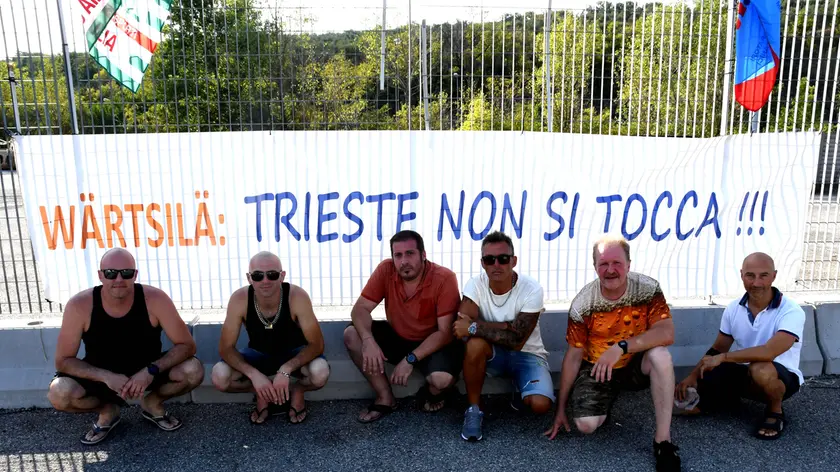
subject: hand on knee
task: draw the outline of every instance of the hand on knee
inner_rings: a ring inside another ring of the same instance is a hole
[[[600,426],[604,422],[605,417],[586,417],[582,418],[578,418],[574,420],[576,428],[583,434],[591,434],[595,432]]]
[[[531,410],[534,414],[544,414],[551,410],[552,402],[549,398],[542,395],[528,395],[523,401]]]

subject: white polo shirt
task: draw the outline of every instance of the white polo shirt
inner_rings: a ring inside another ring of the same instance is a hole
[[[741,299],[731,302],[725,310],[722,316],[720,330],[723,334],[733,337],[734,341],[731,351],[741,350],[766,344],[777,332],[783,331],[795,336],[796,340],[791,348],[778,356],[774,360],[785,367],[799,378],[800,386],[804,381],[804,377],[799,369],[800,357],[805,320],[805,313],[798,303],[788,297],[784,297],[780,291],[773,287],[774,296],[769,306],[755,316],[748,306],[748,295],[744,295]]]

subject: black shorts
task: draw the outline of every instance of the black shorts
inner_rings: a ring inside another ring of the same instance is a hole
[[[757,386],[753,383],[749,374],[749,368],[747,364],[723,363],[710,371],[704,372],[703,378],[698,380],[698,392],[700,399],[699,408],[703,411],[714,411],[733,408],[737,407],[738,401],[742,398],[764,401],[760,396]],[[800,385],[798,376],[777,362],[772,362],[780,379],[785,387],[784,401],[799,391]]]
[[[269,378],[276,375],[281,366],[296,356],[302,350],[307,346],[300,346],[300,347],[281,353],[270,355],[249,347],[239,351],[247,363]],[[304,377],[299,368],[295,371],[290,373],[290,375],[299,378]],[[321,358],[326,360],[325,355],[319,355],[316,359]]]
[[[584,361],[582,362],[571,392],[568,403],[570,411],[570,418],[574,419],[584,417],[603,416],[608,414],[620,391],[633,391],[644,390],[650,386],[650,378],[642,372],[641,366],[644,353],[640,353],[634,355],[628,364],[612,371],[611,379],[603,382],[598,382],[595,377],[590,374],[594,364]]]
[[[399,336],[388,322],[384,320],[374,320],[372,324],[372,332],[374,339],[382,351],[388,363],[395,365],[402,361],[407,355],[418,347],[423,342],[407,340]],[[460,374],[463,365],[464,343],[454,340],[439,350],[419,361],[414,365],[425,377],[435,372],[446,372],[457,378]]]
[[[102,404],[113,404],[121,406],[128,406],[127,402],[111,389],[103,382],[78,377],[61,372],[56,372],[54,378],[69,378],[77,382],[85,391],[85,396],[90,396],[98,398]],[[147,392],[157,390],[163,385],[170,382],[169,375],[171,369],[159,372],[146,389]],[[156,359],[149,361],[153,362],[163,356],[165,352]],[[130,374],[129,377],[135,374]]]

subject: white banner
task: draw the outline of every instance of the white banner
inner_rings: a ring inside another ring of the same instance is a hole
[[[414,229],[424,237],[428,259],[455,270],[461,284],[480,271],[480,239],[492,230],[501,229],[514,239],[519,271],[538,278],[550,300],[567,300],[596,275],[592,263],[592,243],[605,232],[624,234],[631,242],[632,269],[659,279],[668,298],[737,294],[743,291],[738,270],[744,256],[760,249],[776,259],[779,287],[793,286],[802,257],[807,205],[815,173],[819,133],[760,134],[703,139],[659,138],[501,132],[251,132],[23,137],[20,162],[28,225],[48,300],[66,302],[75,292],[97,284],[98,259],[109,247],[126,247],[136,255],[140,281],[163,288],[182,307],[220,307],[234,290],[244,284],[250,256],[263,249],[280,255],[289,280],[306,288],[317,305],[352,305],[376,265],[390,254],[388,240],[398,229]]]

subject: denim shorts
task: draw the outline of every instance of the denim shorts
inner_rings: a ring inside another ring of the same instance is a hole
[[[492,377],[511,377],[517,390],[523,399],[531,395],[541,395],[549,398],[552,402],[556,402],[555,391],[549,367],[547,360],[534,354],[518,351],[508,350],[492,344],[493,355],[487,362],[487,374]]]
[[[264,375],[269,376],[275,375],[282,365],[297,355],[305,346],[301,346],[278,355],[269,355],[251,348],[246,348],[239,351],[247,363],[258,370]],[[299,369],[294,372],[290,373],[290,375],[300,378],[302,375]],[[326,360],[323,354],[315,358],[322,358]]]

